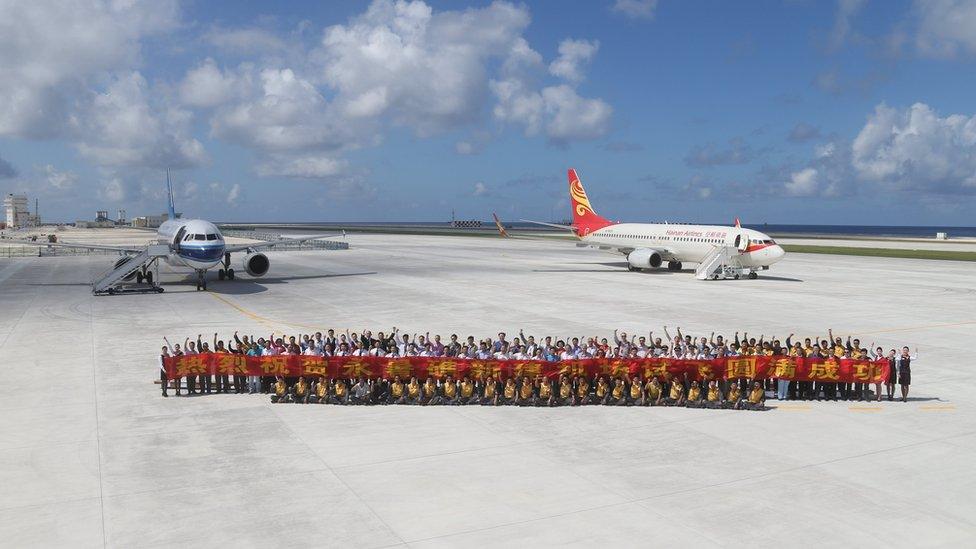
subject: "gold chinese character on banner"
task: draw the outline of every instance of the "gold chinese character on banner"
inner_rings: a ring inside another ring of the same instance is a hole
[[[739,358],[732,358],[728,359],[726,369],[726,378],[754,378],[756,371],[756,361],[755,357],[743,357]]]
[[[500,363],[495,362],[473,361],[470,366],[470,372],[472,377],[476,379],[486,379],[490,376],[497,377],[501,371]]]
[[[361,360],[357,359],[353,359],[345,363],[342,367],[344,377],[349,378],[357,378],[363,376],[368,377],[372,377],[372,370],[368,364]]]
[[[264,357],[261,364],[261,367],[265,375],[274,376],[286,376],[290,374],[288,367],[286,356],[271,356],[267,357]]]
[[[797,365],[795,359],[787,358],[779,358],[774,363],[771,377],[785,379],[792,379],[796,377],[796,373]]]
[[[703,380],[709,381],[714,378],[714,371],[710,364],[699,364],[697,368],[699,377]]]
[[[834,359],[830,359],[824,362],[818,362],[810,364],[810,372],[809,377],[815,380],[829,380],[834,381],[839,380],[839,365]]]
[[[562,363],[558,371],[559,375],[565,375],[570,377],[578,375],[586,375],[586,368],[582,363],[573,361],[571,362]]]
[[[217,369],[220,374],[225,375],[246,375],[246,358],[241,355],[222,354],[218,356]]]
[[[667,371],[667,363],[663,361],[653,361],[644,366],[644,378],[649,379],[656,376],[662,379],[667,379],[669,375]]]
[[[879,380],[882,372],[880,367],[877,363],[869,362],[855,362],[853,365],[853,378],[858,381],[865,382],[875,382]]]
[[[176,376],[181,377],[187,375],[198,375],[206,373],[206,367],[202,356],[194,355],[186,355],[179,358],[177,362],[177,367]]]
[[[412,370],[410,361],[401,359],[391,359],[386,366],[387,377],[391,379],[399,376],[402,378],[409,378]]]
[[[516,377],[524,377],[522,376],[535,377],[541,374],[542,368],[541,364],[534,362],[520,362],[515,364],[514,371]]]
[[[449,375],[455,376],[457,372],[457,364],[455,361],[447,360],[431,360],[428,364],[428,374],[435,377],[441,377]]]

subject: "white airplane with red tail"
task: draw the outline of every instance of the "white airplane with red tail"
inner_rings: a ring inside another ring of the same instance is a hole
[[[685,263],[697,263],[696,279],[739,278],[743,277],[758,278],[758,273],[784,257],[785,252],[771,237],[758,231],[741,227],[737,218],[735,226],[696,225],[671,223],[650,224],[646,223],[614,223],[595,213],[575,169],[568,169],[568,176],[573,225],[564,225],[526,220],[526,222],[570,230],[580,241],[579,245],[614,250],[626,256],[629,270],[656,269],[666,265],[668,270],[680,271]],[[499,222],[498,224],[503,236],[507,235]]]

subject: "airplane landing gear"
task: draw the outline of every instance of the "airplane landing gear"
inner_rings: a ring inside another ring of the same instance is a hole
[[[197,285],[196,287],[197,291],[201,290],[206,291],[207,287],[205,276],[205,271],[201,270],[197,270],[198,277]]]
[[[230,264],[231,254],[226,252],[224,259],[222,263],[224,268],[218,270],[218,280],[235,280],[235,272],[233,268],[230,268]]]
[[[669,261],[667,267],[669,271],[680,271],[682,268],[682,263],[678,261]]]

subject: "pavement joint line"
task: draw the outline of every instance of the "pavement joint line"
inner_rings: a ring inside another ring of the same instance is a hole
[[[90,299],[89,304],[91,340],[91,361],[92,379],[93,405],[95,417],[95,439],[97,458],[98,482],[99,489],[98,494],[100,505],[103,547],[108,547],[107,540],[104,498],[104,484],[101,467],[102,463],[100,432],[100,420],[98,411],[99,407],[98,400],[98,390],[96,360],[96,348],[95,301]]]
[[[292,436],[326,468],[375,518],[389,530],[390,533],[404,544],[407,543],[399,533],[366,501],[334,470],[332,466],[301,437],[296,433],[287,422],[282,419],[280,415],[276,412],[274,407],[270,407],[271,413],[276,416],[284,429],[287,432]]]
[[[547,516],[495,525],[463,532],[413,540],[409,540],[407,543],[433,540],[468,533],[491,530],[510,526],[514,526],[603,509],[627,505],[636,504],[654,499],[704,490],[721,486],[726,486],[805,469],[887,452],[975,434],[976,432],[970,432],[893,447],[850,456],[846,456],[817,463],[806,464],[778,471],[760,474],[722,482],[640,498],[633,499],[623,502],[605,504]]]
[[[23,505],[19,505],[0,508],[0,513],[12,511],[56,505],[60,505],[95,500],[100,500],[101,496],[90,496],[86,497],[70,498],[60,500],[34,503]]]

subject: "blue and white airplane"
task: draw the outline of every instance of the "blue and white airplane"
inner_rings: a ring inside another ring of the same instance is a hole
[[[163,259],[169,266],[192,268],[198,275],[197,290],[206,290],[207,284],[205,275],[208,270],[218,267],[218,280],[234,280],[236,271],[230,266],[232,253],[245,253],[242,266],[247,274],[253,277],[263,277],[270,269],[270,260],[257,250],[285,243],[294,243],[340,236],[336,234],[297,238],[286,238],[241,245],[227,245],[218,227],[209,221],[198,219],[184,219],[177,216],[169,176],[167,171],[168,218],[157,230],[157,244],[169,245],[169,253]],[[119,267],[145,251],[146,247],[139,248],[75,242],[69,243],[54,243],[21,241],[29,244],[64,248],[113,250],[125,255],[116,261],[114,268]],[[153,280],[147,264],[131,273],[125,279],[152,284]]]

